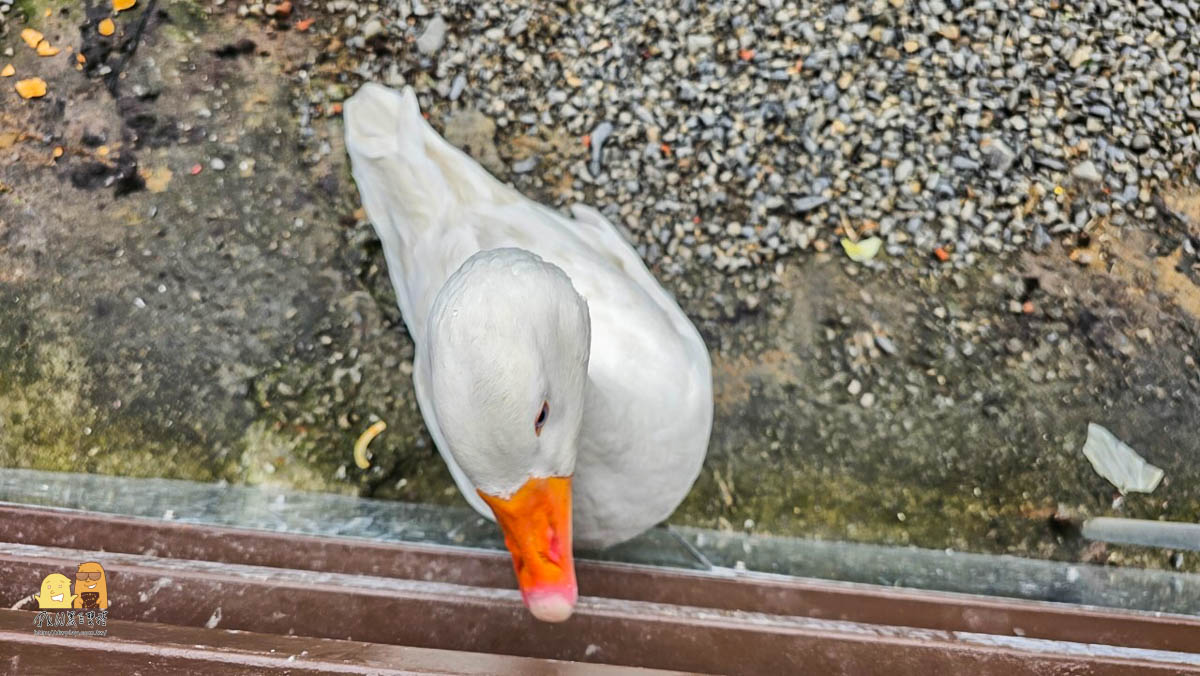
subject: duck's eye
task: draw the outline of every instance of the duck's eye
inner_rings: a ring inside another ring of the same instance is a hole
[[[540,411],[535,421],[535,435],[539,436],[543,426],[545,423],[548,416],[548,402],[544,401]]]

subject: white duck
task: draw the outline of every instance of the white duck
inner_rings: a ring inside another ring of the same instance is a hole
[[[400,308],[416,347],[413,378],[420,408],[435,443],[469,504],[502,527],[526,605],[540,620],[563,621],[571,614],[577,595],[572,555],[572,510],[575,541],[589,547],[606,546],[630,539],[671,515],[697,478],[707,449],[713,413],[711,363],[700,334],[615,228],[593,209],[576,205],[573,220],[520,195],[439,136],[422,117],[415,94],[367,83],[345,105],[346,142],[363,205],[381,241]]]

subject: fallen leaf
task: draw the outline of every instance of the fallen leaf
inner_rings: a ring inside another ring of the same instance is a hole
[[[311,18],[307,18],[296,22],[295,27],[297,31],[303,32],[308,30],[314,23],[315,19]]]
[[[86,63],[87,60],[84,54],[81,52],[76,54],[77,63],[81,65]]]
[[[854,242],[845,237],[840,240],[842,246],[851,260],[862,263],[869,261],[875,257],[880,250],[883,241],[877,237],[871,237],[860,241]]]
[[[110,153],[110,149],[105,145],[100,145],[96,150],[96,154],[101,157],[106,157]]]
[[[27,99],[43,97],[47,91],[47,87],[46,83],[42,78],[32,78],[18,81],[15,86],[16,91],[21,97]]]
[[[130,9],[136,5],[136,0],[112,0],[112,7],[115,12],[121,12]]]
[[[30,28],[22,29],[20,36],[30,48],[36,49],[37,45],[43,40],[44,36],[40,32]]]
[[[942,247],[937,247],[934,251],[934,255],[939,261],[944,262],[948,261],[951,255]]]
[[[97,29],[99,34],[103,36],[111,36],[115,31],[115,25],[111,18],[104,18],[98,25]]]
[[[47,57],[56,55],[60,53],[61,49],[51,46],[49,42],[45,40],[43,40],[37,44],[36,50],[39,56]]]
[[[16,71],[14,66],[10,63],[3,68],[3,70],[0,70],[0,77],[10,77],[14,75]]]

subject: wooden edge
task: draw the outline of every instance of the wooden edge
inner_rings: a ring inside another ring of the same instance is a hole
[[[102,629],[107,634],[71,636],[35,633],[34,613],[0,608],[0,640],[10,673],[131,673],[142,670],[156,674],[295,674],[318,673],[362,674],[423,674],[436,673],[482,676],[498,674],[559,674],[566,676],[666,675],[670,672],[497,655],[217,629],[196,628],[146,622],[111,621]]]
[[[1134,648],[1185,652],[1200,649],[1200,619],[1059,604],[773,576],[719,575],[674,569],[582,561],[577,564],[580,589],[585,596],[876,624],[1110,645]],[[291,569],[415,580],[431,580],[475,587],[513,589],[514,583],[509,557],[501,552],[417,544],[378,543],[357,539],[312,536],[190,524],[57,509],[0,505],[0,541]]]
[[[127,620],[396,645],[698,672],[860,674],[885,672],[891,674],[966,673],[981,674],[1200,674],[1200,655],[1163,652],[878,625],[585,597],[570,621],[555,625],[537,622],[528,615],[515,591],[386,578],[8,544],[0,546],[0,602],[10,605],[37,588],[46,573],[71,571],[83,560],[101,561],[110,587],[110,617]]]

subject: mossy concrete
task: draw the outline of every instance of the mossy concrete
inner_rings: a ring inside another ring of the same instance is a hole
[[[52,93],[38,102],[0,99],[0,201],[0,464],[16,467],[275,484],[412,501],[463,504],[423,425],[411,391],[412,347],[394,302],[379,244],[361,214],[345,160],[337,111],[305,107],[305,88],[351,90],[346,64],[316,61],[321,46],[296,32],[274,33],[256,24],[170,2],[153,22],[114,97],[101,81],[76,70],[70,59],[40,59],[18,48],[17,67],[46,77]],[[1078,519],[1094,513],[1193,521],[1200,519],[1200,438],[1194,432],[1200,398],[1191,258],[1180,256],[1179,222],[1167,218],[1140,231],[1098,231],[1089,245],[1104,266],[1079,267],[1067,258],[1076,241],[1057,242],[1040,255],[983,257],[973,269],[939,268],[918,257],[866,269],[831,253],[804,252],[780,263],[777,283],[756,309],[731,314],[713,310],[742,280],[711,270],[669,282],[713,352],[717,406],[710,456],[697,486],[672,519],[678,523],[762,532],[1164,567],[1179,562],[1166,552],[1096,546],[1078,537]],[[1088,421],[1102,423],[1167,471],[1167,480],[1153,495],[1118,497],[1080,453]],[[506,163],[537,146],[549,166],[580,149],[555,137],[533,139],[502,134],[493,148]],[[38,24],[58,45],[77,37],[81,10],[66,8]],[[355,438],[377,418],[389,426],[370,446],[371,468],[360,470],[350,457]],[[244,38],[256,43],[253,53],[224,58],[213,51]],[[451,110],[434,109],[430,119],[440,127],[452,120]],[[531,197],[556,203],[559,185]],[[302,86],[292,82],[300,68],[310,74]],[[17,44],[13,24],[2,44]]]

